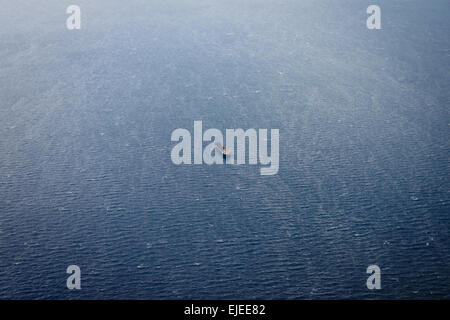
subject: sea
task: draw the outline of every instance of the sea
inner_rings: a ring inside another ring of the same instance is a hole
[[[0,2],[0,299],[450,299],[450,29],[448,0],[421,1],[379,0],[381,29],[367,29],[368,9],[375,2],[363,0],[120,0],[34,1],[17,0]],[[173,164],[171,133],[181,127],[193,133],[194,121],[202,121],[203,129],[279,129],[279,172],[274,175],[260,175],[261,165]],[[67,288],[67,267],[76,264],[81,270],[81,290]],[[367,268],[373,264],[380,268],[381,289],[367,289]],[[67,29],[68,6],[79,5],[81,29]]]

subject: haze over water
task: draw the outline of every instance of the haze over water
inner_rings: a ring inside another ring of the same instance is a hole
[[[382,30],[366,29],[366,9],[372,1],[270,1],[266,0],[186,1],[101,0],[72,2],[51,0],[2,2],[0,14],[0,282],[0,299],[446,299],[450,298],[450,185],[449,174],[450,30],[448,1],[376,1],[382,11]],[[204,128],[280,129],[280,167],[277,176],[260,176],[260,165],[174,165],[170,159],[172,131],[180,127],[192,131],[194,122],[201,119]],[[366,286],[366,268],[373,263],[381,267],[382,290],[369,291]],[[73,3],[81,7],[81,30],[66,30],[66,8]],[[73,264],[81,267],[81,290],[66,289],[66,267]]]

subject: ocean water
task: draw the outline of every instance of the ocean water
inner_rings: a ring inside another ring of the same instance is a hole
[[[450,298],[450,182],[449,178],[450,134],[450,43],[449,2],[445,0],[423,1],[380,0],[382,30],[366,29],[367,9],[372,0],[209,1],[77,0],[81,10],[81,30],[68,31],[65,25],[69,1],[1,1],[0,5],[0,299],[437,299]],[[179,127],[193,131],[194,120],[202,120],[204,128],[280,129],[280,167],[277,176],[260,176],[260,165],[174,165],[170,159],[172,131]],[[66,289],[66,267],[75,264],[81,268],[81,290]],[[374,263],[381,268],[381,290],[368,290],[366,268]]]

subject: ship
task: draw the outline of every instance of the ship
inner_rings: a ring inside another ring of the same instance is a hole
[[[216,142],[215,145],[216,145],[216,149],[225,157],[231,154],[231,151],[224,146],[220,143]]]

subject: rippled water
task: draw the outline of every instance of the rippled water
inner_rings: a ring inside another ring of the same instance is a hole
[[[80,1],[83,29],[69,32],[65,27],[67,3],[55,0],[33,5],[24,0],[2,5],[0,41],[0,299],[48,299],[109,298],[168,299],[276,298],[287,299],[360,298],[367,299],[450,298],[450,285],[449,76],[450,51],[448,1],[378,1],[382,11],[382,31],[365,28],[367,1],[126,1]],[[170,160],[171,132],[178,127],[193,130],[193,120],[203,120],[203,128],[280,128],[280,169],[277,176],[260,176],[259,166],[175,165]],[[72,264],[81,266],[82,290],[70,292],[66,287],[66,267]],[[381,267],[382,290],[371,291],[366,288],[366,268],[373,263]]]

